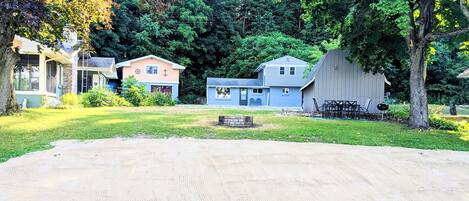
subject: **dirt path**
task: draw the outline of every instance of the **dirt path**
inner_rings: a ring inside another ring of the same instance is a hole
[[[469,200],[469,152],[431,151],[399,148],[355,146],[309,143],[294,143],[244,140],[236,141],[181,139],[158,140],[154,139],[107,139],[86,142],[68,141],[59,141],[53,149],[26,155],[0,164],[0,200],[12,201],[21,200],[67,201],[72,200],[106,200],[211,201],[250,200],[254,201],[353,200],[377,200],[382,201],[411,200],[434,201],[449,200]]]

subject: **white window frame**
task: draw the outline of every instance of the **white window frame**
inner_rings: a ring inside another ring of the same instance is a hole
[[[261,88],[254,88],[253,90],[253,94],[263,94],[263,89]],[[259,92],[260,89],[261,92]]]
[[[160,69],[159,71],[159,66],[157,65],[152,64],[150,65],[146,65],[145,68],[145,74],[148,75],[156,76],[159,75]],[[156,67],[157,71],[157,73],[155,74],[149,74],[147,70],[148,67]]]
[[[285,67],[281,66],[279,69],[279,74],[282,75],[285,75]],[[283,69],[283,74],[282,73],[282,67]]]
[[[231,98],[231,88],[229,87],[216,87],[215,90],[215,98],[218,100],[230,100]],[[228,95],[225,95],[224,97],[220,97],[222,96],[218,94],[219,89],[228,89]]]
[[[296,73],[296,67],[289,67],[289,75],[295,75]],[[291,73],[292,71],[293,68],[293,74]]]
[[[289,95],[289,88],[282,88],[282,95],[287,96]]]

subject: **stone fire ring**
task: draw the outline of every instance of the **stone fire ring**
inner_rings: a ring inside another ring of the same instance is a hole
[[[254,125],[252,116],[219,116],[218,123],[218,125],[230,127],[241,128],[246,128],[253,127]]]

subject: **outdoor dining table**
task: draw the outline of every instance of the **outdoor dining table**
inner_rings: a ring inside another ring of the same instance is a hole
[[[341,100],[325,100],[325,101],[323,105],[324,109],[324,117],[327,118],[358,118],[360,113],[360,105],[358,105],[357,101]]]

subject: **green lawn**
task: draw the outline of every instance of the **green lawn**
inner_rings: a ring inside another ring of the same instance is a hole
[[[159,138],[170,137],[183,137],[229,139],[244,139],[275,140],[301,142],[317,142],[366,145],[377,146],[396,146],[429,149],[445,149],[469,151],[469,139],[461,134],[437,130],[421,132],[393,123],[344,120],[327,120],[298,117],[279,116],[277,111],[215,108],[180,106],[175,107],[101,108],[84,108],[67,110],[49,109],[30,109],[20,114],[13,116],[0,117],[0,162],[32,151],[44,149],[50,147],[50,142],[67,139],[94,139],[142,135]],[[255,128],[245,129],[224,128],[216,126],[217,117],[222,114],[236,114],[253,115],[255,122],[259,125]]]

